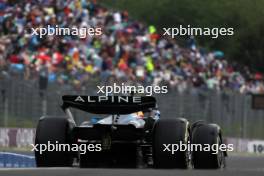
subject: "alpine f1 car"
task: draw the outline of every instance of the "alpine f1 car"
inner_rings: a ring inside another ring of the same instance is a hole
[[[35,150],[36,163],[38,167],[70,167],[74,164],[78,163],[80,167],[144,167],[167,168],[187,168],[191,167],[196,168],[214,169],[224,167],[225,163],[226,152],[218,149],[216,153],[208,151],[175,150],[175,144],[200,144],[219,145],[223,143],[221,131],[220,127],[215,124],[207,124],[201,121],[195,122],[191,126],[187,119],[174,117],[168,118],[160,118],[160,113],[157,108],[156,100],[154,97],[124,96],[78,96],[66,95],[62,97],[63,101],[62,109],[66,113],[66,117],[45,116],[40,118],[36,131],[35,144],[40,150],[40,144],[44,144],[53,143],[87,145],[91,144],[100,145],[100,150],[90,150],[83,154],[78,151],[70,151],[66,150],[60,151],[44,151],[40,154],[39,150]],[[108,116],[93,123],[84,122],[77,126],[71,111],[71,107],[94,114],[107,114]]]

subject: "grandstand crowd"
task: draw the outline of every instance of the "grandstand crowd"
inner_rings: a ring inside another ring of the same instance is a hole
[[[30,80],[37,80],[40,76],[48,78],[49,83],[58,83],[62,85],[69,84],[78,87],[86,86],[89,81],[96,78],[104,82],[111,78],[125,82],[138,82],[144,85],[154,85],[167,84],[171,89],[176,89],[180,92],[190,88],[194,88],[208,90],[228,90],[243,93],[264,93],[264,87],[262,74],[250,72],[249,68],[226,60],[224,53],[217,51],[207,51],[197,44],[194,38],[190,37],[185,47],[179,46],[177,40],[165,37],[153,26],[144,24],[130,18],[127,12],[111,11],[104,7],[99,5],[96,1],[76,0],[28,0],[22,1],[0,0],[0,67],[2,76],[13,77],[23,74],[23,79]],[[89,36],[85,38],[81,38],[77,36],[48,36],[41,38],[36,35],[31,35],[28,29],[48,26],[46,25],[57,25],[61,27],[87,27],[102,28],[103,34],[99,36]]]

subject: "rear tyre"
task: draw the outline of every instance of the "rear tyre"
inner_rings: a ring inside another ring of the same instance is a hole
[[[200,144],[203,146],[209,145],[211,147],[210,151],[192,151],[192,163],[194,168],[197,169],[217,169],[225,166],[225,156],[224,152],[219,150],[219,146],[222,144],[222,140],[220,134],[220,129],[218,126],[210,124],[202,124],[196,127],[195,127],[192,133],[192,144]],[[212,150],[212,145],[218,145],[218,150],[217,152],[215,146]]]
[[[189,124],[187,120],[182,118],[178,118],[180,119],[161,119],[157,121],[154,125],[153,132],[153,162],[155,168],[181,168],[183,169],[188,168],[189,162],[189,153],[187,150],[183,151],[174,151],[173,155],[172,152],[168,151],[162,151],[165,149],[164,144],[180,144],[180,141],[183,145],[188,143],[189,135]]]
[[[48,147],[48,143],[53,144],[63,144],[70,145],[71,143],[71,130],[73,127],[66,118],[60,117],[43,117],[39,120],[36,131],[35,144],[38,145],[38,150],[40,149],[40,145],[45,143],[47,148]],[[72,166],[73,162],[74,155],[72,152],[68,151],[55,151],[55,147],[53,151],[43,151],[41,155],[40,151],[35,151],[35,155],[36,163],[37,167],[68,167]],[[50,150],[52,150],[53,146],[52,148],[50,144]]]

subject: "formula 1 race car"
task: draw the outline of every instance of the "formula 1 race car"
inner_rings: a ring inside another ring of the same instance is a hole
[[[191,167],[195,168],[214,169],[220,168],[225,166],[226,151],[222,151],[218,148],[216,153],[209,151],[202,151],[178,150],[175,144],[200,144],[219,145],[223,143],[221,131],[220,127],[215,124],[209,124],[199,121],[191,125],[187,119],[174,117],[168,118],[160,118],[160,114],[157,108],[156,100],[154,97],[124,96],[77,96],[67,95],[62,97],[63,102],[62,108],[67,115],[63,117],[45,116],[40,118],[36,131],[35,144],[36,148],[35,153],[36,163],[38,167],[68,167],[73,166],[73,163],[79,163],[79,167],[147,167],[152,166],[156,168],[186,168]],[[76,108],[80,110],[95,114],[108,114],[109,116],[101,119],[94,123],[87,123],[85,122],[77,127],[70,108]],[[79,147],[82,144],[91,145],[90,150],[82,154],[78,150],[65,150],[61,151],[55,150],[48,150],[40,152],[40,145],[49,143],[69,145],[78,144]]]

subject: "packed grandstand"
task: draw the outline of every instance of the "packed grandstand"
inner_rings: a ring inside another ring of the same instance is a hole
[[[40,76],[47,77],[50,84],[54,83],[58,83],[63,85],[68,84],[79,87],[84,86],[92,79],[97,78],[103,82],[112,77],[123,82],[131,81],[140,83],[144,85],[156,85],[165,84],[172,88],[181,92],[189,88],[194,88],[208,90],[227,90],[236,91],[242,93],[264,93],[264,86],[261,73],[252,73],[246,66],[241,66],[235,63],[228,61],[223,53],[219,51],[207,51],[197,44],[192,37],[187,41],[185,46],[179,46],[177,40],[165,37],[156,28],[137,21],[130,18],[127,12],[111,11],[95,2],[97,1],[75,0],[30,0],[17,2],[4,0],[0,0],[0,63],[1,77],[13,77],[23,75],[22,79],[29,80],[37,80]],[[102,28],[102,35],[98,36],[87,36],[86,38],[70,35],[61,36],[51,35],[41,38],[37,35],[31,35],[27,29],[56,25],[60,27],[83,27]]]

